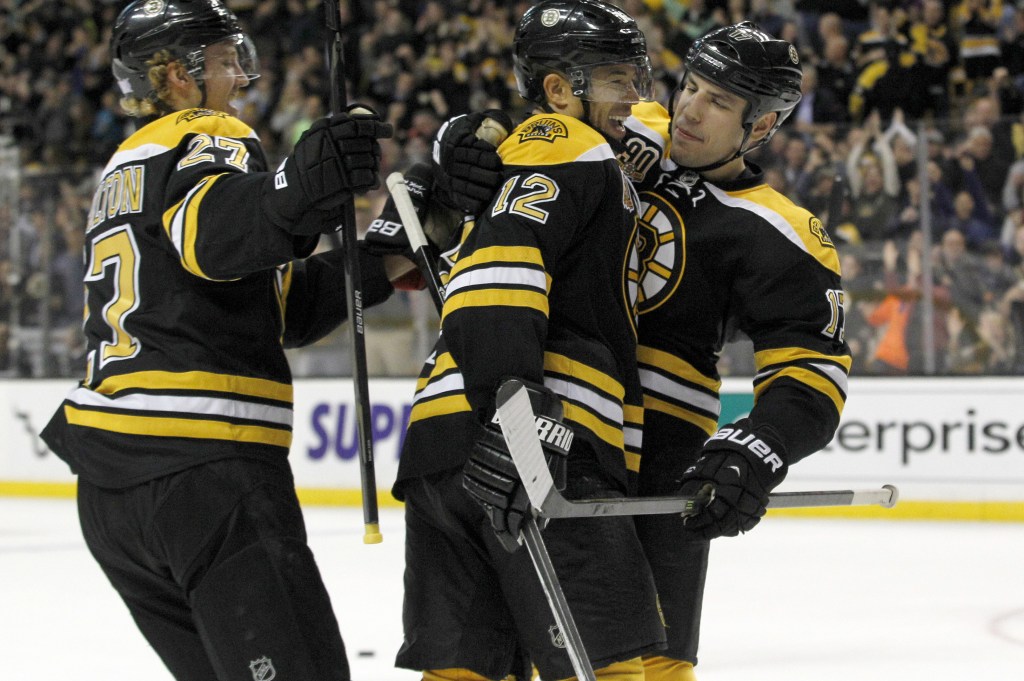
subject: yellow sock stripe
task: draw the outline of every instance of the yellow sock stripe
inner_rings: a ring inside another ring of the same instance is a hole
[[[640,657],[635,657],[630,659],[614,663],[594,670],[596,678],[605,681],[645,681],[645,673],[643,661]]]
[[[278,429],[261,426],[233,424],[228,422],[174,417],[139,416],[82,410],[65,404],[65,415],[69,424],[125,434],[164,437],[181,437],[230,441],[272,445],[287,448],[291,446],[292,434],[289,430]]]
[[[692,663],[657,655],[643,657],[644,681],[696,681]]]
[[[264,379],[198,371],[180,372],[152,371],[142,371],[108,377],[95,389],[96,393],[107,395],[114,395],[119,392],[130,389],[165,390],[198,390],[228,393],[275,400],[289,403],[293,402],[293,385]]]

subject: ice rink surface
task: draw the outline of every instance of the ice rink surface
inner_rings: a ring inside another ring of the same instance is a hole
[[[745,538],[716,540],[712,550],[698,677],[704,681],[1019,681],[1024,680],[1024,524],[816,520],[770,517]],[[167,681],[171,678],[135,628],[127,612],[88,553],[80,535],[73,501],[0,498],[0,677],[14,681]],[[420,675],[391,667],[401,639],[403,529],[401,510],[381,509],[382,545],[363,545],[361,509],[308,507],[305,512],[312,546],[327,582],[345,639],[355,681],[412,681]]]

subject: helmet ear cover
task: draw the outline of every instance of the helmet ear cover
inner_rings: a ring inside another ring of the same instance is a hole
[[[550,73],[562,74],[570,83],[574,94],[584,100],[595,98],[595,84],[591,76],[596,67],[615,64],[632,66],[634,70],[628,80],[638,95],[627,97],[633,101],[653,99],[653,78],[644,35],[632,18],[614,6],[599,0],[545,0],[528,9],[518,24],[513,43],[513,64],[519,92],[525,100],[544,105],[543,79]]]
[[[158,96],[148,76],[153,56],[165,51],[173,60],[180,62],[197,82],[202,83],[205,66],[205,47],[225,41],[231,41],[236,48],[239,64],[244,74],[251,80],[259,76],[259,67],[254,44],[244,32],[236,16],[221,4],[220,0],[135,0],[123,9],[115,23],[111,40],[112,71],[123,96],[154,101]]]

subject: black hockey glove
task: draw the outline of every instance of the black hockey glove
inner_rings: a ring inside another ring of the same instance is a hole
[[[470,458],[464,466],[463,486],[471,497],[483,506],[492,526],[503,546],[510,552],[517,550],[522,524],[532,511],[527,492],[522,483],[495,416],[490,423],[483,426]],[[523,380],[530,397],[543,450],[557,488],[564,489],[567,475],[567,459],[573,436],[572,428],[562,423],[562,407],[560,398],[547,387]]]
[[[315,121],[296,143],[293,152],[266,181],[261,198],[262,204],[272,222],[292,234],[308,235],[312,225],[321,225],[319,231],[334,231],[342,215],[341,208],[357,194],[379,187],[380,139],[392,137],[392,125],[382,122],[377,114],[354,104],[348,111]],[[305,221],[300,218],[311,209],[338,218],[334,220]]]
[[[439,200],[447,206],[472,215],[477,215],[489,204],[501,184],[503,164],[497,153],[497,147],[513,128],[511,118],[499,109],[458,116],[449,120],[438,131],[434,144],[433,157]]]
[[[698,513],[685,519],[684,524],[688,530],[706,539],[735,535],[751,530],[765,514],[770,492],[785,479],[788,468],[785,449],[772,428],[764,425],[752,430],[750,419],[743,419],[723,428],[706,441],[698,461],[684,472],[679,493],[684,496],[697,496],[708,486],[713,487],[713,499]]]

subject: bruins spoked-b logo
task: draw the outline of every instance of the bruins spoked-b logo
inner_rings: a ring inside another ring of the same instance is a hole
[[[657,308],[668,299],[679,285],[685,266],[685,226],[679,213],[667,200],[657,194],[646,192],[640,195],[640,209],[638,215],[636,247],[639,258],[640,287],[638,297],[638,307],[641,314]]]
[[[518,134],[521,142],[539,140],[551,142],[560,137],[567,138],[568,132],[565,126],[561,121],[551,118],[540,118],[530,123],[521,130]]]

